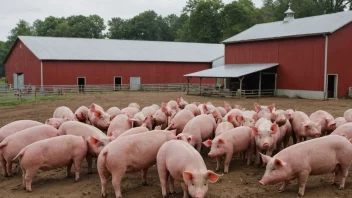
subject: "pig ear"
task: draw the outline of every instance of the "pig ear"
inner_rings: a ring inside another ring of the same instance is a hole
[[[225,101],[224,102],[224,107],[227,112],[228,112],[232,109],[230,105],[230,104]]]
[[[268,109],[271,111],[269,112],[273,112],[273,111],[275,107],[275,103],[273,103],[273,104],[268,106]]]
[[[192,141],[193,137],[193,135],[189,135],[191,136],[188,136],[187,141],[190,142]]]
[[[94,112],[95,117],[96,116],[97,117],[101,117],[101,111],[97,110]]]
[[[203,144],[207,147],[209,148],[212,144],[212,140],[209,139],[209,140],[204,141]]]
[[[90,110],[91,112],[95,112],[95,108],[96,109],[94,102],[93,104],[92,102]]]
[[[261,110],[261,106],[259,104],[255,103],[254,106],[254,110],[257,112]]]
[[[304,121],[303,123],[302,121],[302,125],[305,127],[308,127],[308,123]]]
[[[220,138],[219,141],[218,139],[219,144],[224,144],[226,142],[224,140]]]
[[[257,113],[253,115],[253,119],[256,121],[259,120],[259,117]]]
[[[212,171],[208,170],[206,174],[209,182],[213,183],[217,182],[220,177],[221,176],[217,174]]]
[[[251,127],[254,135],[257,136],[259,135],[258,129],[256,127],[252,126]]]
[[[284,116],[287,118],[285,119],[290,119],[290,114],[286,113],[284,113]]]
[[[90,136],[90,144],[93,145],[97,144],[99,141],[98,139],[92,136]]]
[[[277,159],[275,159],[274,164],[276,166],[284,166],[288,163],[281,161],[283,160]]]
[[[181,103],[181,99],[179,98],[178,97],[176,101],[178,105],[179,104]]]
[[[276,134],[277,133],[279,129],[277,124],[272,124],[271,128],[269,129],[274,133],[272,134]]]
[[[236,105],[235,108],[241,110],[243,110],[243,107],[240,105]]]
[[[271,157],[263,154],[259,152],[264,163],[268,164],[271,159]]]
[[[165,113],[167,112],[167,110],[166,106],[163,105],[161,108],[161,111]]]
[[[193,180],[193,173],[189,172],[184,171],[186,172],[183,173],[183,177],[186,182],[189,181]]]
[[[228,121],[230,122],[234,120],[234,117],[231,115],[228,116]]]
[[[204,102],[203,109],[205,111],[209,110],[208,109],[206,104]]]
[[[349,139],[349,142],[352,143],[352,139]]]
[[[277,119],[277,115],[275,113],[271,113],[271,118],[270,119],[275,121]]]
[[[236,119],[239,123],[243,123],[244,121],[244,120],[243,116],[237,115],[236,114]]]

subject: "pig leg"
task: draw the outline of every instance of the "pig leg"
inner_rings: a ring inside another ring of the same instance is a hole
[[[3,173],[4,177],[8,177],[8,175],[6,163],[5,159],[1,158],[1,160],[0,160]]]
[[[86,160],[88,164],[88,174],[92,174],[92,170],[93,156],[89,154],[86,156]]]
[[[256,149],[256,156],[255,165],[259,165],[260,163],[260,155],[259,151],[260,151],[258,147]]]
[[[224,173],[228,173],[229,169],[229,167],[233,154],[233,152],[228,152],[230,153],[226,153],[226,156],[224,164]]]
[[[116,172],[112,173],[112,184],[114,188],[115,192],[115,194],[116,198],[122,198],[121,189],[120,187],[122,179],[125,173],[126,169],[124,168],[122,169],[116,170]]]
[[[175,194],[176,193],[175,190],[174,183],[174,179],[170,174],[169,176],[169,180],[170,194]]]
[[[220,169],[220,163],[221,157],[216,157],[217,164],[216,169],[216,171],[219,171]]]
[[[21,166],[22,172],[22,177],[23,183],[23,187],[26,191],[26,186],[25,177],[26,173],[25,168],[24,170]]]
[[[26,186],[26,190],[29,192],[32,192],[31,188],[32,180],[32,179],[38,170],[40,168],[35,167],[31,167],[31,169],[28,169],[24,172],[26,172],[25,178],[24,178]]]
[[[340,189],[344,189],[345,185],[346,178],[347,178],[350,165],[351,164],[341,164],[340,167],[341,168],[340,172],[341,176],[340,185],[339,189],[342,190]]]
[[[67,178],[71,176],[71,170],[73,162],[71,161],[70,161],[67,166],[67,171],[66,176]]]
[[[7,165],[7,172],[9,177],[10,177],[14,176],[12,174],[12,162],[10,161],[8,161],[6,167]]]
[[[307,182],[309,174],[310,174],[310,172],[304,171],[305,172],[300,172],[298,175],[298,183],[299,189],[298,196],[304,196],[305,190],[305,186]]]
[[[183,198],[189,198],[189,195],[188,188],[186,184],[182,182],[181,185],[182,188],[184,192],[184,194]]]
[[[142,184],[143,186],[147,186],[147,176],[148,168],[144,169],[142,171],[142,181],[143,179]]]
[[[201,151],[202,143],[200,140],[200,143],[196,143],[196,149],[200,154]]]
[[[284,181],[282,185],[278,191],[280,192],[284,192],[287,187],[290,183],[291,182],[287,180],[285,181]]]
[[[109,175],[110,175],[108,171],[105,167],[102,167],[98,162],[98,172],[100,177],[101,183],[101,193],[102,197],[106,197],[106,187],[108,180]]]
[[[162,190],[162,194],[163,198],[166,198],[167,196],[167,182],[169,175],[168,171],[165,165],[165,163],[161,162],[159,163],[157,163],[157,168],[160,181]],[[170,188],[171,190],[171,187]]]
[[[84,158],[83,159],[77,158],[76,157],[73,161],[74,166],[75,170],[75,181],[77,182],[80,178],[80,171],[82,162]]]

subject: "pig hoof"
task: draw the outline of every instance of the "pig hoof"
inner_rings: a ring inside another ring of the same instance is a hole
[[[298,193],[298,197],[302,197],[303,195],[304,194]]]
[[[101,197],[103,198],[107,198],[107,195],[102,194]]]
[[[338,190],[343,190],[345,188],[343,187],[339,187]]]
[[[169,192],[169,195],[173,196],[173,195],[177,193],[175,192]]]

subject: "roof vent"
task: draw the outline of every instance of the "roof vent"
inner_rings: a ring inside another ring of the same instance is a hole
[[[284,23],[286,23],[294,20],[294,14],[295,12],[291,10],[291,2],[289,3],[289,7],[288,9],[285,13]]]

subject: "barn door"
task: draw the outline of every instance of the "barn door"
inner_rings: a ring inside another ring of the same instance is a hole
[[[17,89],[18,83],[17,85],[18,79],[17,73],[14,73],[13,76],[13,84],[15,89]]]
[[[22,72],[21,74],[17,74],[18,83],[17,81],[18,84],[17,84],[19,88],[23,88],[24,86],[24,75]]]
[[[140,77],[130,77],[130,90],[139,90],[140,88]]]

